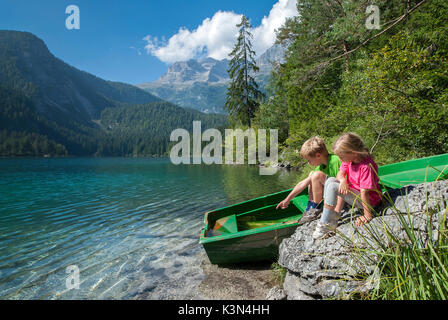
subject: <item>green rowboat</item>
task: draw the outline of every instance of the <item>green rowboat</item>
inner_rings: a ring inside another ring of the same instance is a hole
[[[293,190],[290,189],[211,211],[206,213],[204,219],[204,227],[201,232],[199,243],[203,246],[212,264],[228,264],[276,259],[278,255],[278,247],[282,240],[289,237],[294,233],[300,219],[307,205],[308,195],[306,190],[292,200],[290,206],[284,210],[276,210],[276,206]],[[448,154],[436,156],[387,165],[379,167],[379,174],[382,185],[386,188],[398,188],[406,185],[448,179]]]
[[[386,165],[379,167],[379,176],[383,185],[388,188],[398,188],[412,184],[418,184],[426,182],[431,182],[448,179],[448,153],[440,155],[412,160],[393,164]]]

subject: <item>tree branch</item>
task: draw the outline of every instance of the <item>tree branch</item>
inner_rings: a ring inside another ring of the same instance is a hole
[[[423,0],[415,6],[400,17],[391,25],[387,28],[370,38],[365,41],[355,48],[349,51],[348,51],[341,55],[331,59],[318,65],[316,68],[334,61],[344,57],[356,51],[374,39],[385,33],[393,27],[403,20],[410,14],[427,1]]]
[[[383,116],[383,120],[381,125],[380,132],[379,131],[377,139],[375,143],[372,147],[370,151],[371,155],[372,154],[375,148],[379,142],[379,141],[381,137],[385,121],[387,113]]]

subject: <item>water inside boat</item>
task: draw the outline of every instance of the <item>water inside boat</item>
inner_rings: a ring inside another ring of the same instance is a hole
[[[243,213],[230,215],[217,220],[209,230],[208,229],[207,237],[211,237],[216,236],[254,229],[280,224],[297,222],[300,218],[302,214],[295,205],[291,203],[287,209],[281,210],[276,210],[277,204],[271,205],[246,212]]]

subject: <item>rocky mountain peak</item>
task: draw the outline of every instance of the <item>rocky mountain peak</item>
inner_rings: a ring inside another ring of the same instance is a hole
[[[227,69],[228,65],[228,60],[225,59],[221,61],[216,60],[212,58],[204,58],[206,59],[197,60],[191,59],[187,61],[177,62],[170,66],[167,73],[156,81],[158,83],[183,83],[181,84],[199,82],[213,82],[228,81]]]
[[[167,73],[154,82],[141,84],[137,86],[163,99],[184,107],[195,109],[205,112],[220,113],[224,112],[223,107],[225,103],[227,89],[230,79],[227,71],[229,66],[229,60],[225,59],[220,61],[210,57],[196,60],[190,60],[182,62],[177,62],[170,66]],[[273,62],[283,62],[285,49],[279,45],[275,45],[262,54],[256,61],[257,65],[260,69],[255,78],[260,87],[264,88],[268,82],[271,72]]]

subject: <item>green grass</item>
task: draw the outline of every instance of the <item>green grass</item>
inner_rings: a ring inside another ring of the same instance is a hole
[[[392,215],[398,222],[399,227],[404,231],[404,237],[398,237],[396,232],[388,222],[384,215],[381,216],[382,228],[378,228],[378,224],[369,223],[364,226],[365,232],[360,235],[368,246],[359,246],[353,239],[338,233],[352,249],[353,259],[360,265],[376,265],[376,276],[364,274],[374,280],[372,285],[373,289],[364,294],[354,293],[351,298],[373,300],[446,300],[448,296],[448,246],[447,213],[446,202],[443,207],[436,210],[428,210],[428,206],[422,213],[416,215],[410,212],[401,212],[395,207],[391,197],[387,193],[384,198],[389,201],[392,209]],[[417,223],[425,218],[424,229]]]
[[[271,281],[276,285],[282,288],[285,277],[286,277],[287,269],[283,267],[277,262],[276,262],[271,265]]]

